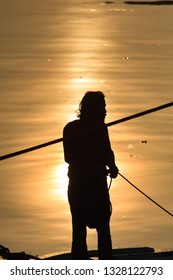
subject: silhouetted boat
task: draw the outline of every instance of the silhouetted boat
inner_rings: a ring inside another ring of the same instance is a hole
[[[113,259],[118,260],[173,260],[173,250],[157,251],[150,247],[136,247],[134,248],[125,248],[113,249]],[[63,253],[56,253],[56,252],[38,257],[39,256],[33,256],[24,252],[12,252],[7,248],[1,245],[0,246],[0,256],[2,256],[2,261],[3,259],[10,260],[33,260],[31,259],[38,260],[71,260],[71,255],[69,252]],[[91,250],[87,253],[89,253],[89,258],[94,260],[99,258],[98,257],[98,251],[96,250]]]
[[[153,248],[149,247],[140,247],[138,248],[127,248],[113,249],[113,259],[118,260],[159,260],[157,259],[164,260],[173,260],[173,251],[155,251]],[[53,253],[55,254],[50,254],[46,256],[46,255],[42,257],[42,259],[47,260],[71,260],[71,258],[70,253],[65,253],[59,254]],[[97,259],[98,255],[98,251],[96,250],[93,250],[89,251],[89,257],[92,259]]]

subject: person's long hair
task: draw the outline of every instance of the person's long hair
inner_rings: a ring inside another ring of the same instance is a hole
[[[105,118],[105,112],[106,114],[105,107],[105,97],[102,91],[89,91],[88,92],[87,91],[79,104],[79,109],[78,107],[77,114],[78,118],[83,119],[81,120],[86,120],[90,121],[95,120],[103,116],[100,115],[104,115]]]

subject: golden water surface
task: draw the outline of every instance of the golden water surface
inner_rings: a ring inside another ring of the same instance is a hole
[[[66,123],[76,118],[75,112],[84,93],[89,90],[100,90],[105,93],[107,105],[106,123],[172,101],[173,75],[173,5],[129,5],[120,0],[107,4],[103,1],[57,0],[16,0],[1,1],[0,18],[0,71],[0,151],[1,155],[26,148],[62,137],[62,130]],[[39,255],[54,252],[70,251],[71,242],[71,219],[66,195],[68,180],[66,175],[68,166],[64,163],[62,142],[24,155],[1,161],[0,174],[1,181],[0,190],[0,225],[0,243],[13,251],[24,251]],[[172,107],[143,117],[110,127],[109,132],[112,145],[120,172],[139,188],[168,210],[173,213],[173,160],[172,155],[173,132]],[[151,246],[160,249],[173,248],[173,218],[151,202],[119,176],[112,184],[110,192],[113,208],[111,227],[113,247]],[[95,230],[88,230],[88,249],[94,249],[98,246]]]

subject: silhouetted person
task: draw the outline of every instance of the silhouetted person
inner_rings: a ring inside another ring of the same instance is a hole
[[[87,227],[96,229],[98,236],[98,245],[99,259],[112,259],[112,245],[110,231],[110,200],[107,185],[107,174],[106,167],[109,167],[111,178],[117,178],[118,170],[115,164],[114,155],[110,144],[107,127],[104,123],[104,121],[106,114],[106,105],[104,95],[102,92],[96,91],[98,92],[89,91],[84,96],[79,105],[79,111],[78,115],[79,119],[71,122],[66,125],[63,132],[64,142],[64,154],[65,160],[69,165],[69,170],[68,174],[69,178],[68,197],[72,218],[72,224],[73,228],[72,235],[72,248],[71,253],[73,259],[88,259],[86,238],[87,234]]]

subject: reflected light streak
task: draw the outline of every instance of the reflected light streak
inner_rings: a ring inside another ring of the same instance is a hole
[[[68,170],[67,165],[68,164],[64,163],[57,166],[54,171],[54,176],[55,186],[54,193],[59,196],[64,200],[68,199],[67,198],[67,194],[68,178],[67,174]]]
[[[73,83],[78,84],[85,84],[93,82],[92,81],[92,79],[79,77],[80,78],[73,79]]]
[[[72,87],[81,89],[81,91],[85,89],[91,88],[94,87],[95,83],[96,85],[96,81],[93,79],[84,77],[81,77],[77,78],[71,79],[70,83]]]
[[[101,89],[103,86],[105,82],[105,81],[101,79],[92,78],[78,77],[80,78],[75,78],[70,80],[70,85],[71,87],[80,89],[80,93],[81,92],[89,90],[101,90]]]
[[[69,87],[75,89],[80,90],[81,92],[89,90],[101,90],[102,87],[105,86],[105,76],[103,76],[103,67],[106,66],[102,63],[103,59],[107,53],[109,43],[107,39],[107,29],[105,29],[105,22],[94,21],[94,29],[93,26],[93,20],[92,16],[81,19],[80,24],[76,26],[71,31],[71,44],[70,49],[73,51],[74,55],[69,58],[69,65],[68,69],[71,73],[71,77],[69,80]],[[76,38],[76,40],[73,39]]]

